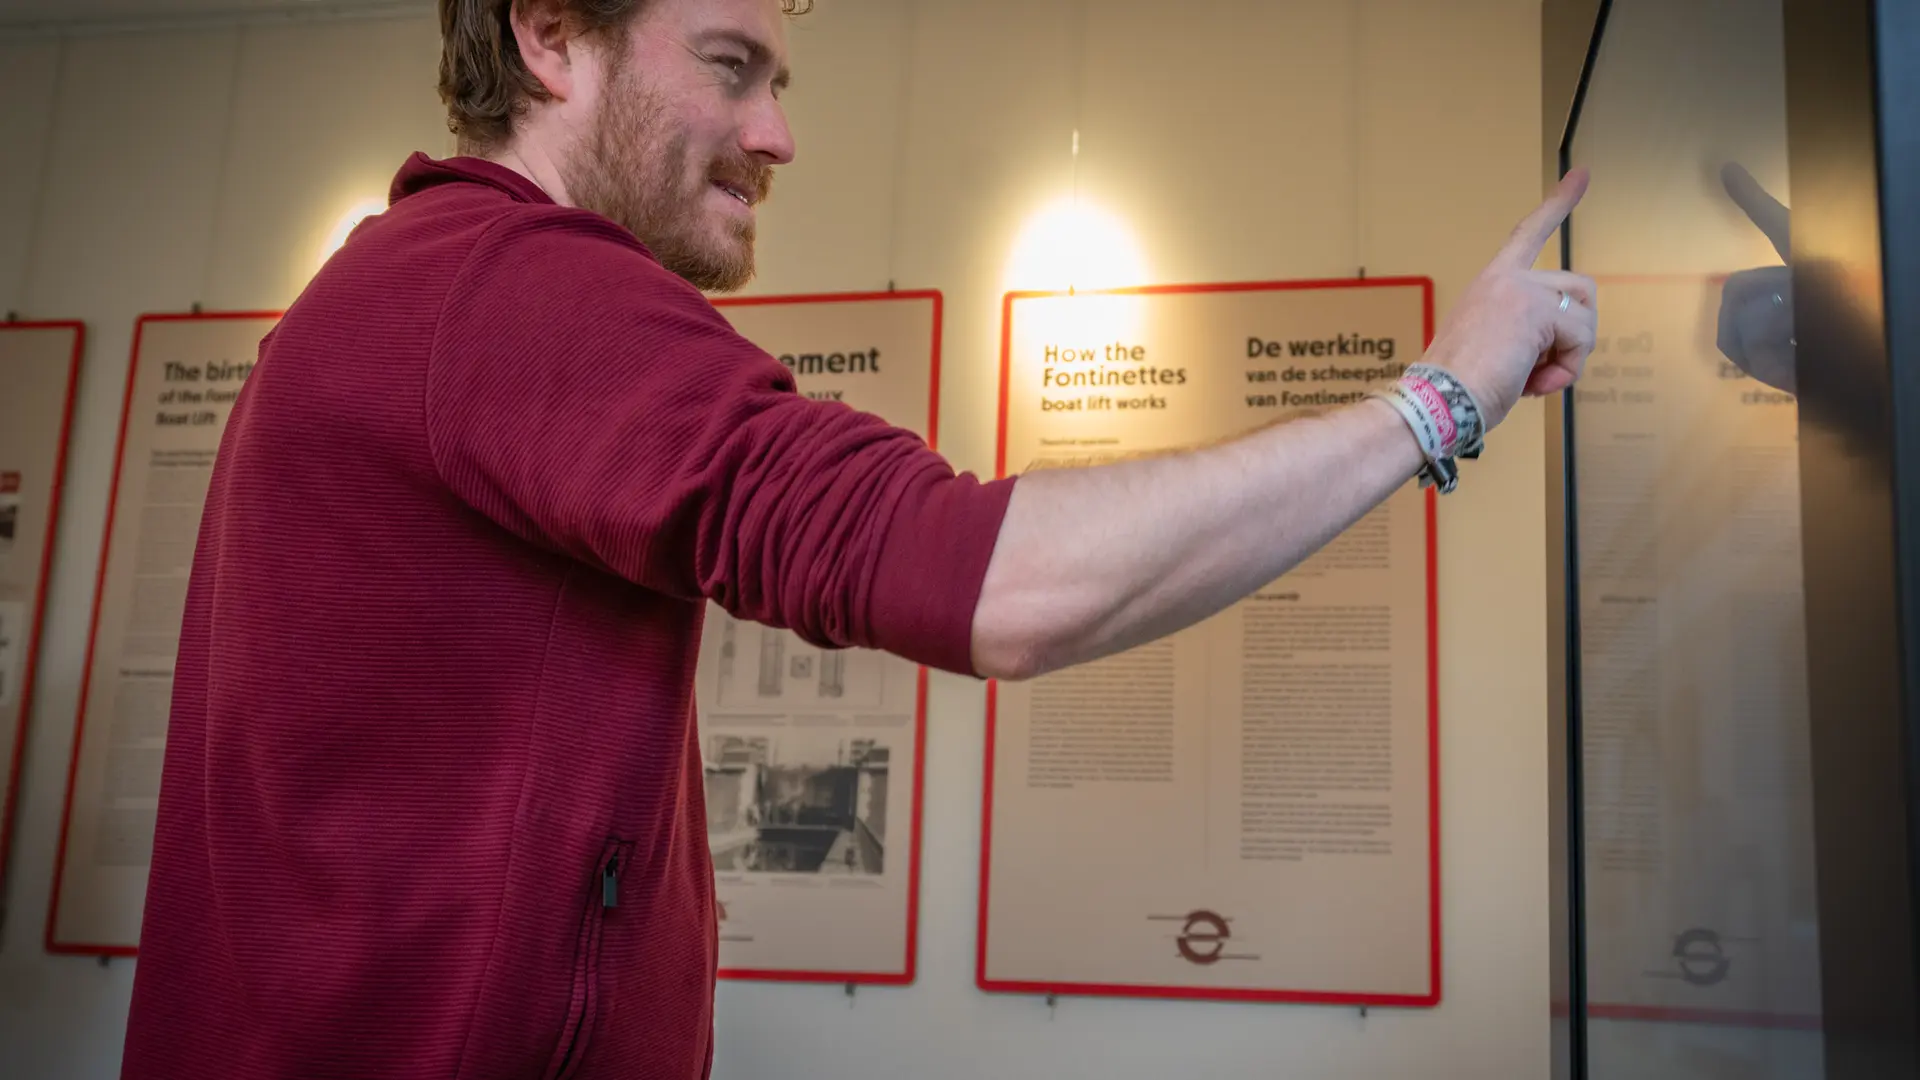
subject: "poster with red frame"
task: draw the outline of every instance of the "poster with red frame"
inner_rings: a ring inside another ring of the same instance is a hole
[[[176,654],[193,554],[218,444],[240,387],[257,359],[259,342],[281,317],[278,311],[143,315],[135,327],[79,704],[46,935],[46,948],[55,953],[135,955],[144,906]]]
[[[977,983],[985,991],[1425,1007],[1441,999],[1434,493],[1410,482],[1288,574],[1208,620],[1158,641],[1035,680],[989,684]],[[1422,354],[1433,333],[1434,287],[1427,278],[1401,278],[1166,286],[1005,296],[1003,318],[997,475],[1166,455],[1349,403],[1392,381]]]
[[[910,984],[915,974],[927,672],[915,664],[870,649],[822,650],[788,631],[735,620],[714,604],[706,621],[697,684],[709,835],[721,908],[720,977],[731,979],[886,984]],[[715,304],[736,329],[791,369],[800,393],[874,414],[936,445],[943,300],[939,291],[893,292],[732,298]]]
[[[11,835],[55,539],[78,372],[86,333],[80,322],[12,322],[0,323],[0,747],[6,748],[4,804],[0,806],[0,889],[6,881]]]

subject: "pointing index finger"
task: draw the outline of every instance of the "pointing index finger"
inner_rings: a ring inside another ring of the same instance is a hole
[[[1551,195],[1518,225],[1499,258],[1518,268],[1532,268],[1547,242],[1565,221],[1588,189],[1589,175],[1586,169],[1580,168],[1568,172]]]
[[[1783,261],[1791,261],[1790,248],[1790,214],[1787,208],[1763,188],[1747,169],[1735,163],[1728,163],[1722,169],[1722,181],[1730,197],[1769,240]]]

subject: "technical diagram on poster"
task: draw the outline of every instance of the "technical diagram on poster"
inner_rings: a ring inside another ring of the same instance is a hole
[[[880,654],[865,650],[826,650],[809,644],[788,631],[739,622],[722,614],[713,630],[721,636],[714,705],[721,709],[751,709],[774,706],[802,709],[828,706],[840,709],[878,710],[884,705],[889,674],[898,680],[902,674]]]

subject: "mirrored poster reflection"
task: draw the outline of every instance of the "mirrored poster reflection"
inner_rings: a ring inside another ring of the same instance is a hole
[[[1719,344],[1719,323],[1741,299],[1726,276],[1602,278],[1600,298],[1608,329],[1576,399],[1590,1001],[1624,1015],[1812,1024],[1818,1005],[1795,398],[1727,357]]]
[[[1572,405],[1583,771],[1587,987],[1593,1076],[1819,1077],[1821,1013],[1807,696],[1790,222],[1779,3],[1617,0],[1598,57],[1571,155],[1595,180],[1572,225],[1572,267],[1599,280],[1600,340]]]

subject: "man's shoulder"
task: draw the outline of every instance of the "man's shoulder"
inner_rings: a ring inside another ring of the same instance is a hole
[[[509,287],[522,290],[537,278],[571,280],[576,286],[611,276],[628,279],[621,283],[631,289],[634,279],[678,281],[631,232],[606,217],[584,209],[557,204],[530,178],[489,159],[465,156],[439,160],[415,152],[397,173],[389,193],[390,207],[368,231],[368,254],[386,266],[414,268],[419,274],[450,273],[472,285],[504,280]]]
[[[504,295],[519,303],[530,301],[554,312],[602,307],[669,306],[704,312],[712,310],[703,293],[664,266],[631,232],[597,213],[565,206],[514,204],[499,211],[478,236],[463,261],[456,290],[473,295]]]
[[[572,276],[596,276],[610,272],[644,276],[673,277],[632,233],[599,214],[576,208],[549,205],[531,206],[515,206],[491,227],[475,253],[546,262],[546,269]]]
[[[457,253],[462,261],[512,247],[521,255],[536,254],[539,249],[560,249],[575,257],[600,261],[630,261],[660,265],[632,234],[602,215],[578,208],[514,197],[496,187],[478,183],[447,182],[411,191],[399,192],[383,218],[385,240],[403,247],[426,245],[445,253]]]
[[[608,259],[636,259],[657,264],[650,252],[628,231],[602,215],[579,208],[550,204],[509,203],[495,211],[485,239],[497,245],[522,244],[544,244],[557,246],[576,254],[589,254]]]

